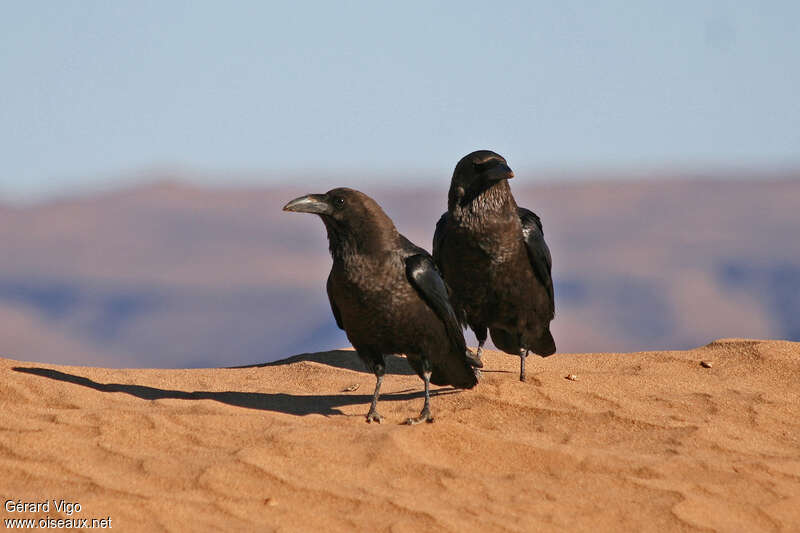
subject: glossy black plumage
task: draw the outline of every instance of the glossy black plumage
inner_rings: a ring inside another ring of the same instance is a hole
[[[544,236],[540,218],[530,210],[517,207],[507,180],[514,177],[504,158],[494,152],[482,150],[470,154],[461,159],[455,168],[448,197],[448,210],[437,222],[433,245],[433,256],[451,290],[451,301],[461,323],[474,331],[479,341],[479,355],[487,336],[487,330],[496,346],[506,352],[521,357],[520,379],[525,380],[524,361],[529,350],[546,357],[557,350],[549,326],[555,312],[553,287],[551,275],[552,261]]]
[[[412,367],[425,382],[426,394],[425,406],[420,416],[407,422],[432,421],[429,406],[428,382],[464,388],[472,388],[478,382],[459,323],[448,298],[448,291],[429,254],[398,233],[393,223],[374,200],[360,192],[340,187],[322,195],[310,195],[290,201],[283,209],[318,214],[326,226],[333,263],[326,287],[333,314],[338,326],[344,330],[362,360],[377,375],[376,390],[367,420],[380,421],[376,406],[385,367],[384,354],[404,354]]]

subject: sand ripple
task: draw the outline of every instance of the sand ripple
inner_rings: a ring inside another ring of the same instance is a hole
[[[368,426],[363,419],[374,381],[347,351],[300,355],[278,364],[236,369],[166,370],[117,370],[37,364],[0,359],[0,485],[4,499],[31,501],[63,498],[81,503],[83,518],[111,516],[114,528],[124,531],[464,531],[799,531],[800,523],[800,343],[725,338],[692,351],[621,354],[562,354],[543,360],[530,359],[528,384],[516,381],[518,359],[489,351],[481,385],[471,392],[438,387],[433,403],[437,423],[412,428],[398,424],[421,407],[420,381],[405,370],[402,361],[392,361],[380,408],[386,423]],[[43,515],[1,512],[3,518]],[[700,367],[701,360],[714,362],[711,368]]]

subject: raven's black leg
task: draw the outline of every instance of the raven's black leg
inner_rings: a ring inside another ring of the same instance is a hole
[[[419,416],[415,418],[408,418],[405,423],[409,425],[415,425],[424,422],[432,423],[434,420],[430,410],[430,394],[429,389],[430,379],[432,371],[430,363],[426,357],[423,357],[422,362],[424,386],[425,388],[425,399],[423,408]]]
[[[528,356],[529,350],[525,349],[520,349],[520,375],[519,377],[520,381],[525,382],[526,380],[526,369],[525,365],[527,356]]]
[[[376,376],[376,384],[374,394],[368,414],[366,416],[366,421],[369,423],[373,422],[382,423],[382,416],[377,411],[377,404],[380,393],[380,387],[381,387],[385,371],[385,367],[381,363],[374,366],[373,370]]]

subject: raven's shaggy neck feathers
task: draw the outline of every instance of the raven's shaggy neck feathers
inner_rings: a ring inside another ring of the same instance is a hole
[[[517,205],[512,194],[507,180],[501,180],[480,192],[473,198],[465,203],[458,201],[451,192],[451,196],[449,200],[449,214],[454,224],[467,227],[478,226],[488,219],[517,219]]]

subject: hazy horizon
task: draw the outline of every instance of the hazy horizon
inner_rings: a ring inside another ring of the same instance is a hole
[[[53,186],[36,193],[11,193],[0,191],[0,206],[33,206],[73,199],[86,198],[144,188],[172,186],[213,190],[232,190],[251,189],[266,190],[291,188],[324,189],[340,186],[346,186],[366,190],[447,189],[451,175],[423,169],[380,173],[368,170],[307,170],[297,169],[279,174],[255,171],[201,171],[196,168],[160,167],[147,167],[133,171],[97,176],[78,185],[65,184],[61,187]],[[574,168],[514,169],[517,176],[511,187],[526,187],[581,186],[590,184],[637,183],[657,183],[665,181],[701,182],[752,181],[792,181],[800,179],[800,164],[757,167],[722,165],[702,167],[611,167],[588,169]]]

